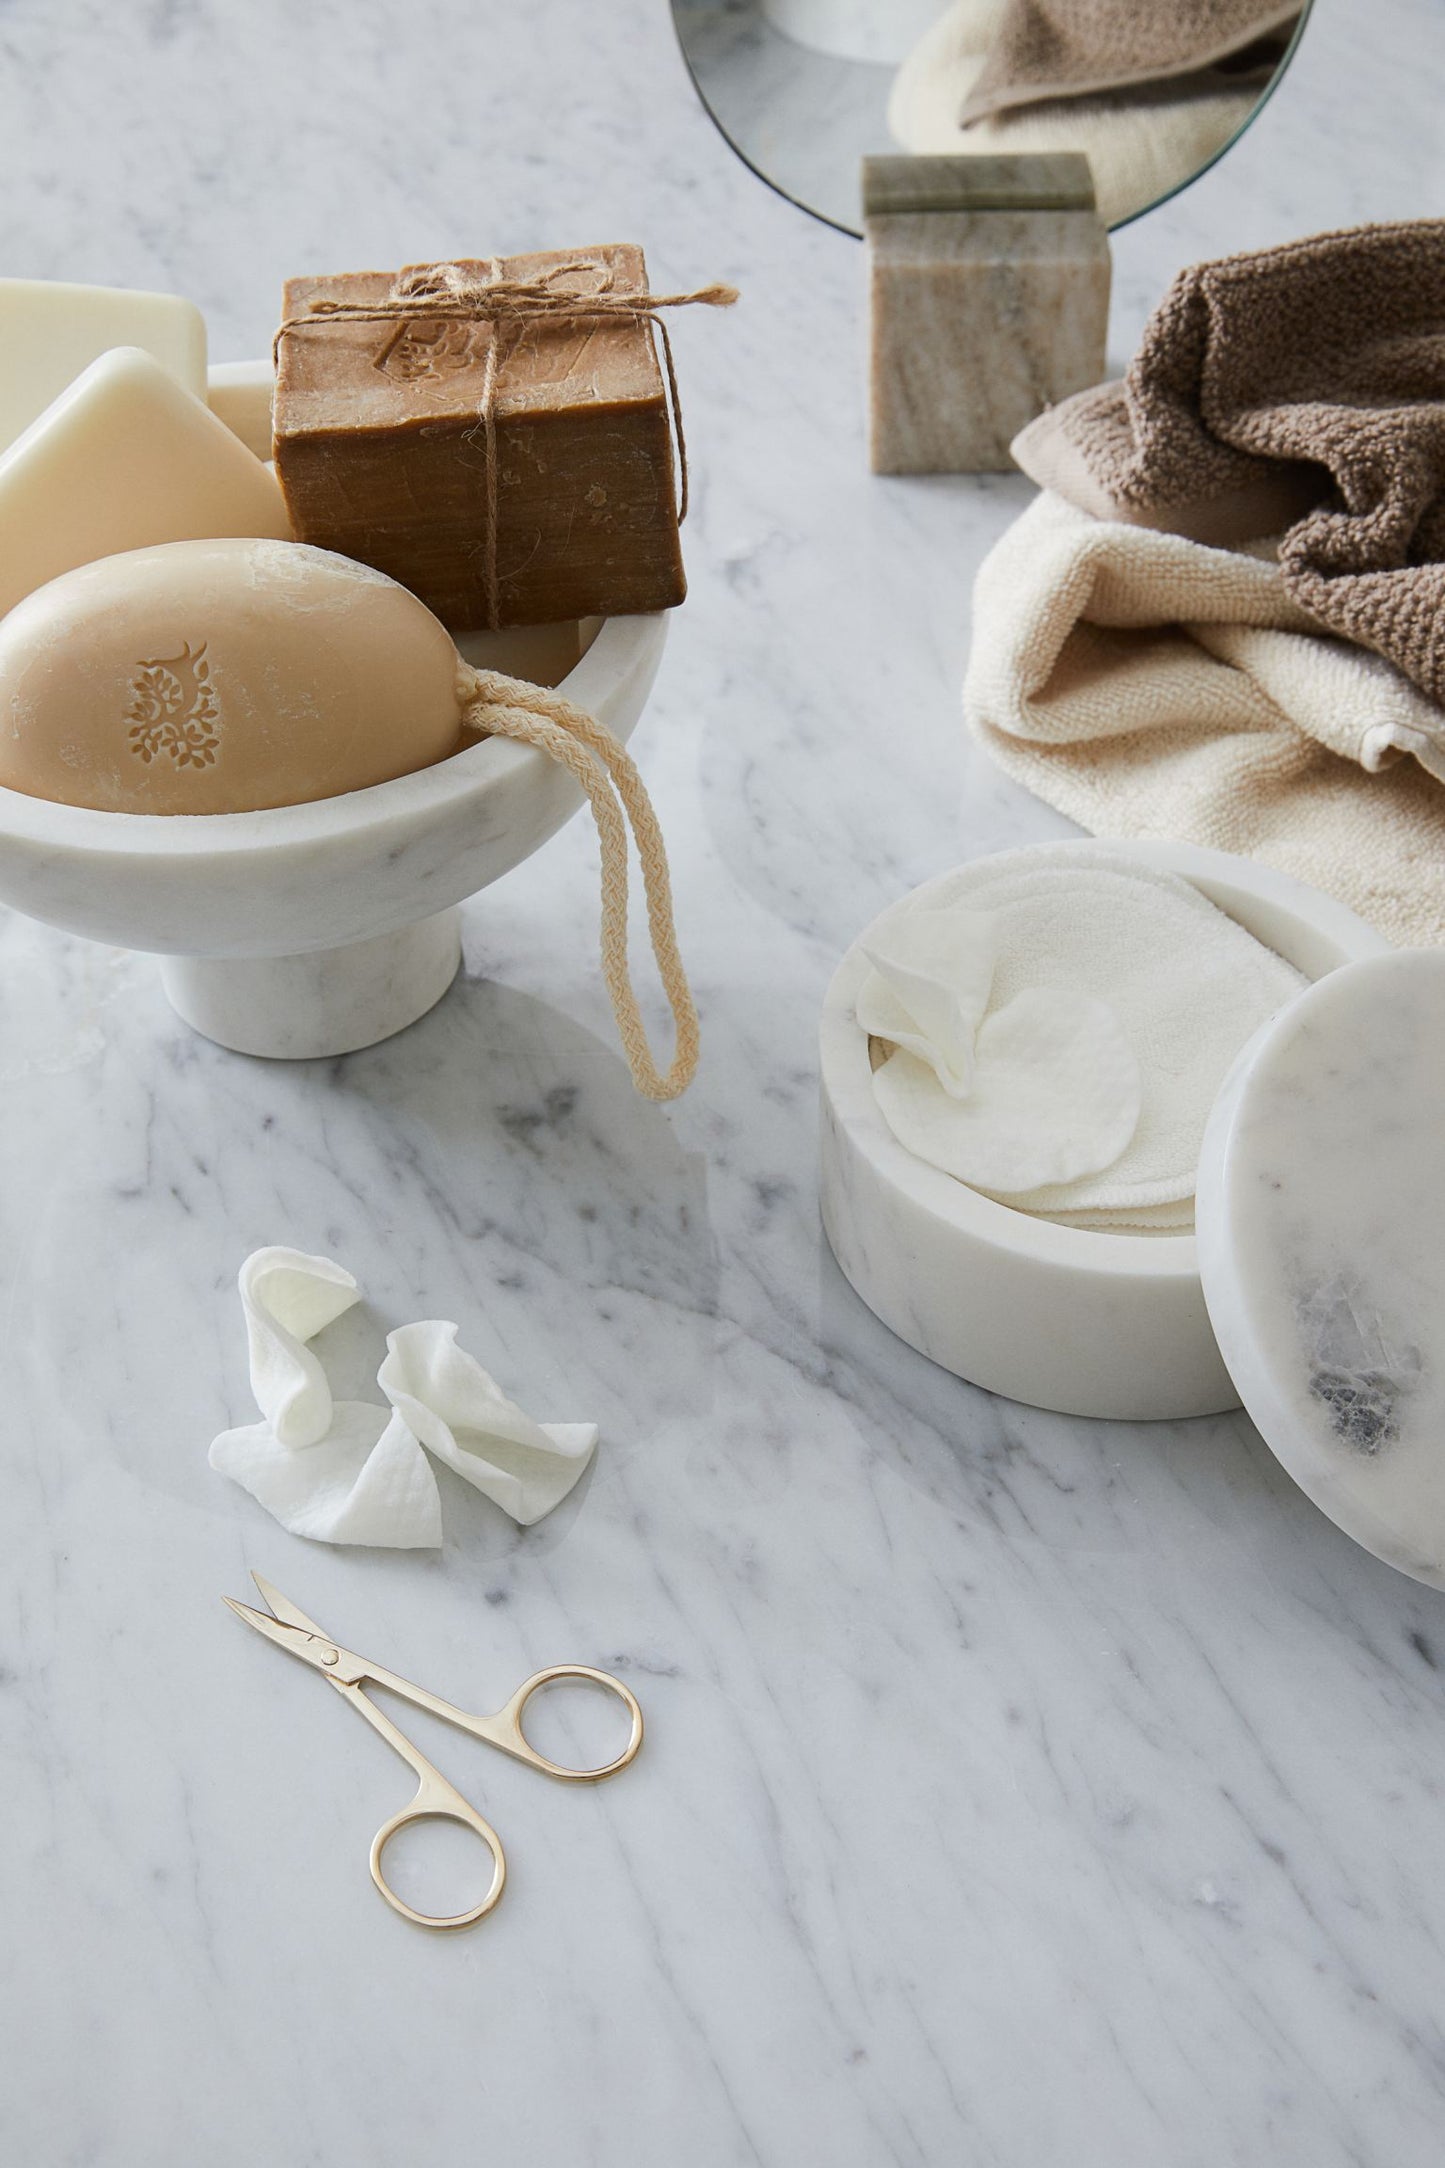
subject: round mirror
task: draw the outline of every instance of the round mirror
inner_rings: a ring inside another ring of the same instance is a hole
[[[859,163],[864,154],[981,154],[1081,151],[1089,157],[1100,215],[1109,227],[1120,226],[1178,191],[1219,158],[1265,103],[1295,51],[1313,0],[671,0],[676,31],[699,95],[724,137],[750,167],[784,196],[841,231],[860,234]]]

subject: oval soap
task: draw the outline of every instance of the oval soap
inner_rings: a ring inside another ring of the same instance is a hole
[[[446,758],[461,746],[456,647],[426,605],[388,576],[316,547],[274,540],[223,539],[169,543],[96,560],[39,587],[0,621],[0,785],[37,797],[108,811],[161,814],[241,812],[317,800],[391,780]]]

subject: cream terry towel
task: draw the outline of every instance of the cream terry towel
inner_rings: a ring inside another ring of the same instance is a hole
[[[1006,772],[1091,832],[1110,837],[1176,837],[1257,858],[1335,895],[1400,944],[1445,944],[1445,715],[1383,658],[1328,635],[1287,593],[1272,554],[1218,550],[1168,533],[1097,519],[1046,491],[1001,539],[979,570],[974,599],[974,638],[963,698],[968,722]]]

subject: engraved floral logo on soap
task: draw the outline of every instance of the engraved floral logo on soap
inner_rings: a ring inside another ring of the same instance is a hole
[[[391,334],[376,357],[375,366],[382,372],[407,383],[442,381],[478,364],[485,356],[486,326],[455,320],[408,321]]]
[[[221,717],[207,656],[207,642],[193,651],[188,642],[179,655],[140,661],[130,687],[131,699],[124,716],[130,723],[129,740],[132,751],[146,763],[169,758],[178,769],[214,765],[220,743]]]

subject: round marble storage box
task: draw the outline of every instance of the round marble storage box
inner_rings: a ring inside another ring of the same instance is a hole
[[[863,949],[908,898],[869,927],[845,957],[826,996],[821,1029],[821,1190],[824,1225],[841,1269],[870,1308],[906,1342],[959,1376],[1006,1397],[1072,1414],[1130,1419],[1182,1417],[1236,1408],[1241,1397],[1220,1353],[1204,1299],[1195,1236],[1098,1233],[1050,1223],[995,1202],[915,1158],[892,1136],[875,1102],[868,1042],[853,1014],[867,965]],[[1067,849],[1083,863],[1099,853],[1177,875],[1314,981],[1344,965],[1391,951],[1389,943],[1335,901],[1266,867],[1214,851],[1169,843],[1096,845],[1086,840]],[[916,891],[924,899],[950,876]]]

